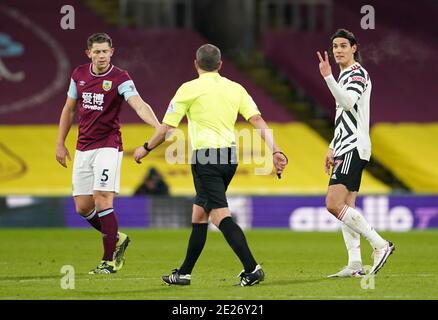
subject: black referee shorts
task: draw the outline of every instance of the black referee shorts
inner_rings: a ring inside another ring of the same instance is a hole
[[[192,163],[191,168],[196,191],[195,204],[201,206],[208,213],[213,209],[228,207],[226,196],[226,191],[236,171],[237,167],[236,148],[222,148],[220,149],[203,149],[194,151],[192,157]]]
[[[329,185],[344,184],[349,191],[355,192],[359,191],[361,182],[362,172],[369,161],[363,160],[359,157],[357,149],[355,149],[348,152],[341,156],[334,158],[334,164],[329,183]]]

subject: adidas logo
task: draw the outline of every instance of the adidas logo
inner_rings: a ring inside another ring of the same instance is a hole
[[[331,177],[331,179],[337,179],[336,174],[333,174]]]

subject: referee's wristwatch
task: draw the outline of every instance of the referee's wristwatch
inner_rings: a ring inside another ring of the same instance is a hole
[[[148,142],[145,142],[143,146],[145,150],[149,152],[153,150],[154,149],[149,148],[148,146]]]

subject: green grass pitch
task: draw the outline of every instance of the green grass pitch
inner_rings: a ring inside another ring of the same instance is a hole
[[[165,286],[160,277],[180,265],[184,257],[190,229],[173,230],[133,229],[122,230],[129,234],[132,241],[126,253],[126,265],[119,273],[108,275],[88,275],[87,272],[98,264],[102,253],[101,237],[95,230],[63,229],[0,229],[0,299],[135,299],[158,300],[260,300],[337,299],[438,299],[438,272],[437,267],[438,231],[416,231],[404,233],[383,233],[384,237],[393,241],[397,248],[385,266],[374,279],[374,289],[371,279],[327,279],[326,275],[336,272],[346,263],[347,257],[341,233],[299,233],[286,230],[252,230],[245,233],[257,261],[262,264],[266,274],[265,281],[253,287],[233,287],[238,280],[237,275],[242,269],[240,262],[225,241],[221,233],[210,231],[205,248],[192,274],[192,285],[185,287]],[[74,289],[62,289],[63,275],[61,268],[66,264],[74,267]],[[371,264],[371,249],[366,240],[362,240],[362,256],[364,264]]]

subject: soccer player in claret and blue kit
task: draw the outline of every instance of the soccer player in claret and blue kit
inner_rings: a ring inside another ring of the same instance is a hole
[[[91,270],[89,274],[108,274],[117,272],[123,267],[125,259],[125,251],[130,241],[127,235],[118,231],[118,224],[115,210],[113,206],[114,196],[120,189],[120,174],[123,152],[119,116],[124,99],[144,122],[154,127],[158,127],[159,123],[152,109],[139,95],[134,84],[127,71],[121,69],[110,63],[114,52],[111,39],[106,33],[95,33],[88,38],[86,54],[91,62],[79,66],[73,70],[65,104],[60,117],[58,138],[56,144],[56,159],[62,166],[67,167],[66,158],[71,160],[69,152],[65,145],[65,140],[71,127],[76,111],[78,115],[78,136],[72,174],[73,194],[76,210],[92,226],[102,233],[104,252],[101,261],[96,268]]]

